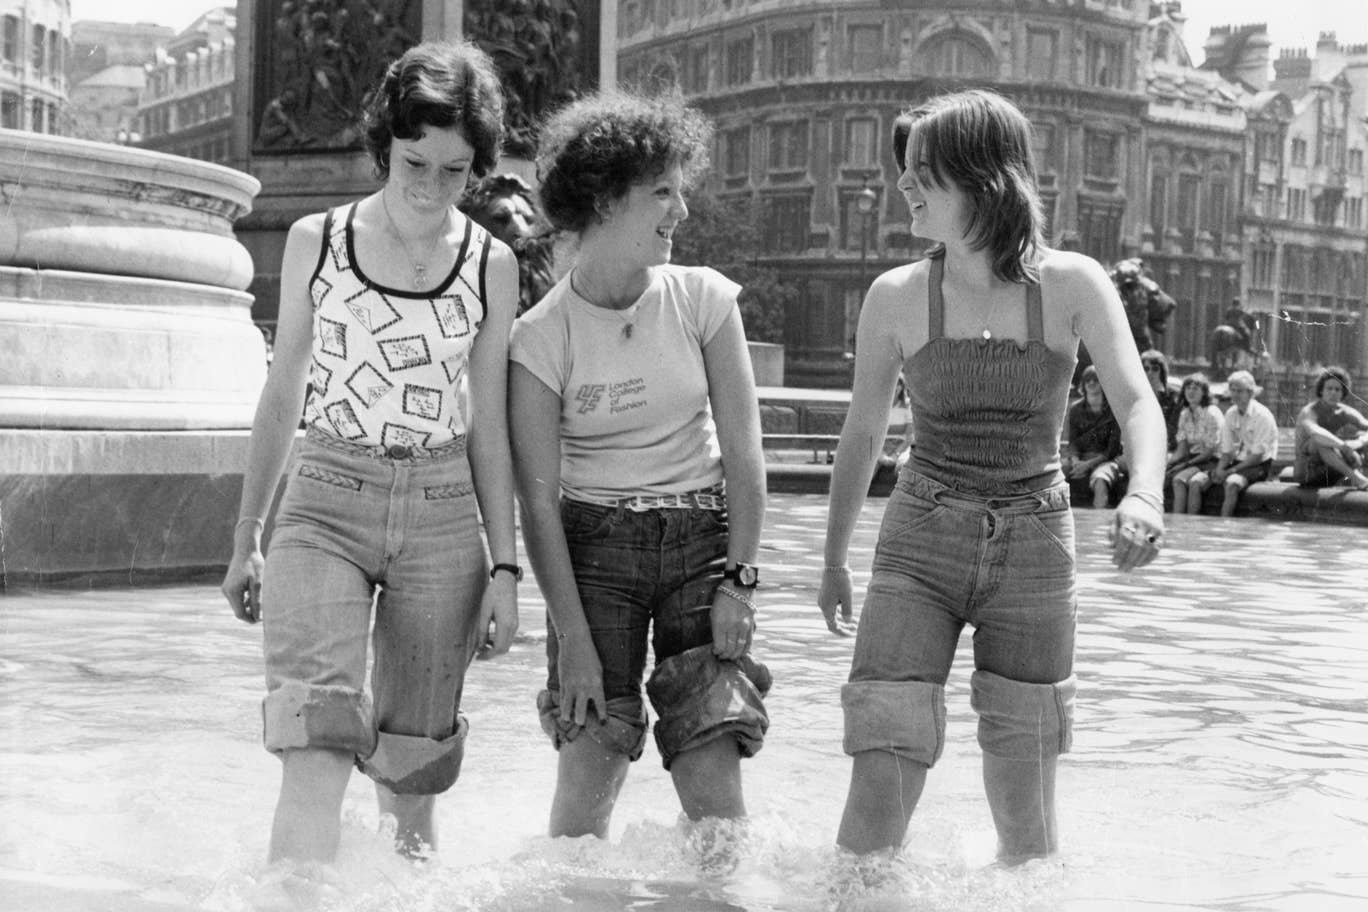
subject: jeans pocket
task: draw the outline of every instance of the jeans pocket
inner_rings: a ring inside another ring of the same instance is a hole
[[[618,508],[614,507],[580,503],[566,500],[562,501],[561,514],[563,529],[568,540],[592,541],[606,536],[615,527]]]
[[[1033,528],[1058,551],[1061,556],[1072,562],[1075,558],[1073,514],[1069,508],[1032,513],[1028,517]]]
[[[298,472],[299,476],[317,481],[340,488],[355,491],[360,491],[362,487],[362,481],[354,477],[329,470],[321,467],[306,463],[301,463]]]
[[[920,529],[948,510],[947,507],[930,499],[895,491],[885,511],[878,538],[880,544],[892,541]]]
[[[468,496],[474,492],[473,484],[469,482],[455,483],[424,487],[424,498],[430,501],[455,499]]]

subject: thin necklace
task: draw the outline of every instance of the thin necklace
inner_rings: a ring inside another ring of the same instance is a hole
[[[444,213],[442,228],[435,236],[429,245],[426,255],[421,259],[415,256],[393,218],[388,207],[386,195],[382,189],[380,196],[383,209],[392,232],[398,239],[410,260],[414,271],[413,282],[414,289],[423,289],[428,287],[427,276],[427,262],[430,261],[440,240],[445,237],[449,213]]]
[[[624,308],[615,308],[600,304],[582,292],[575,281],[575,275],[579,271],[575,268],[570,271],[569,280],[572,291],[578,296],[593,306],[599,307],[612,313],[623,323],[622,336],[628,340],[632,339],[635,318],[641,299],[639,298],[632,304]]]

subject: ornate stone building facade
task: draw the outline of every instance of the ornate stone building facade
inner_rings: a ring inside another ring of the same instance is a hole
[[[1143,129],[1149,106],[1141,67],[1150,9],[1147,0],[897,2],[882,0],[622,0],[618,16],[619,83],[655,87],[672,84],[713,117],[718,128],[715,164],[706,189],[740,206],[755,206],[766,243],[759,262],[778,268],[802,289],[786,327],[786,382],[796,386],[847,386],[854,326],[862,296],[874,274],[920,254],[921,242],[909,234],[904,201],[892,190],[896,176],[890,145],[892,121],[904,108],[940,91],[986,85],[1014,98],[1036,125],[1041,179],[1053,243],[1079,248],[1106,263],[1139,251],[1146,219]],[[875,195],[869,212],[860,208],[866,187]]]
[[[66,69],[71,53],[69,0],[0,0],[0,127],[46,133],[61,133],[62,114],[67,102],[67,85]]]
[[[169,43],[150,69],[138,111],[138,125],[142,147],[225,164],[232,161],[231,141],[234,107],[236,10],[226,6],[207,11]]]
[[[1251,309],[1264,315],[1267,331],[1268,371],[1285,385],[1300,386],[1323,364],[1341,364],[1360,376],[1368,374],[1368,332],[1364,332],[1368,297],[1368,218],[1364,211],[1368,182],[1364,160],[1368,145],[1368,45],[1341,46],[1333,33],[1322,33],[1313,54],[1304,49],[1284,49],[1273,63],[1273,79],[1268,80],[1268,42],[1262,25],[1213,30],[1207,44],[1207,65],[1242,84],[1249,123],[1245,147],[1245,174],[1240,213],[1245,266],[1241,291]]]

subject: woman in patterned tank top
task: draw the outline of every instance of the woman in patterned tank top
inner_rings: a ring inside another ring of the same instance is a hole
[[[1029,122],[1010,102],[988,91],[968,91],[931,99],[901,117],[894,145],[913,233],[936,243],[922,260],[888,271],[873,282],[860,315],[852,402],[835,459],[819,606],[834,634],[852,632],[853,589],[846,554],[888,424],[888,406],[900,371],[906,375],[916,443],[885,511],[860,620],[849,683],[842,688],[846,749],[855,762],[838,844],[856,854],[898,849],[930,767],[943,749],[946,718],[944,688],[963,625],[975,626],[972,705],[978,713],[986,793],[999,838],[998,856],[1008,864],[1057,850],[1054,796],[1056,757],[1070,747],[1074,683],[1072,665],[1075,607],[1073,525],[1057,447],[1079,340],[1092,352],[1131,460],[1132,483],[1111,524],[1113,561],[1122,571],[1141,567],[1156,557],[1163,531],[1161,486],[1167,445],[1162,415],[1142,371],[1119,296],[1097,261],[1044,247]]]
[[[291,895],[315,892],[338,848],[342,800],[353,764],[374,780],[382,814],[395,820],[396,849],[413,856],[435,848],[434,799],[458,777],[468,723],[460,711],[464,674],[472,657],[506,652],[517,627],[515,524],[505,395],[508,340],[517,302],[517,269],[512,253],[455,208],[470,176],[490,172],[502,143],[503,101],[498,76],[489,57],[469,42],[419,44],[390,65],[368,103],[365,140],[382,187],[348,206],[302,218],[288,232],[281,271],[278,330],[273,363],[254,421],[231,562],[222,589],[238,619],[263,623],[268,690],[263,706],[265,746],[284,762],[269,851],[271,866],[261,888]],[[287,459],[292,467],[263,558],[262,530]],[[308,431],[290,459],[302,412]],[[367,653],[375,659],[366,692]]]

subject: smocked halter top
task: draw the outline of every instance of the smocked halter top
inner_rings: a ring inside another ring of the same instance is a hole
[[[932,258],[928,283],[928,342],[904,363],[915,437],[908,468],[955,489],[978,496],[1010,496],[1028,493],[1061,481],[1059,444],[1077,352],[1056,352],[1044,344],[1041,285],[1028,283],[1026,297],[1028,338],[1024,345],[1012,339],[948,338],[944,336],[943,257]]]

